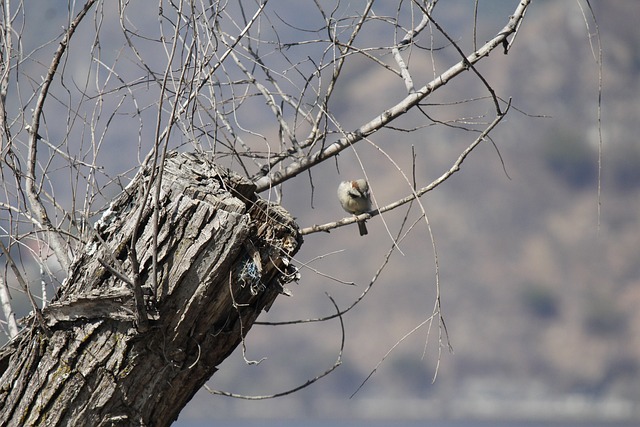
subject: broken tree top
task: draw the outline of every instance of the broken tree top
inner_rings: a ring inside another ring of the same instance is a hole
[[[32,316],[25,330],[0,352],[0,376],[3,384],[12,384],[10,388],[0,388],[0,425],[99,425],[119,420],[117,425],[169,425],[183,407],[241,342],[262,310],[268,309],[279,294],[286,293],[285,284],[298,278],[298,271],[290,261],[303,242],[293,218],[281,207],[257,197],[252,183],[238,175],[215,165],[206,154],[183,154],[171,153],[161,167],[143,168],[127,188],[116,198],[87,237],[56,296],[37,318]]]
[[[250,181],[211,162],[205,153],[170,153],[160,176],[160,168],[142,170],[125,190],[113,202],[95,226],[97,233],[85,246],[85,250],[73,264],[68,278],[48,311],[49,323],[78,317],[111,315],[123,319],[130,318],[136,311],[132,299],[136,286],[141,286],[151,318],[160,315],[173,296],[185,291],[189,293],[199,290],[207,295],[218,282],[231,280],[242,288],[246,286],[252,298],[257,298],[263,290],[282,292],[285,284],[297,274],[288,263],[302,241],[292,217],[282,207],[261,199],[254,193],[255,188]],[[154,196],[161,175],[160,189],[157,203]],[[232,263],[235,270],[227,277]]]

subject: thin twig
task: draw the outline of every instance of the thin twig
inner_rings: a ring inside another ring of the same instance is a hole
[[[204,386],[207,391],[212,394],[248,400],[262,400],[285,396],[296,392],[311,385],[332,372],[342,364],[342,355],[344,350],[345,338],[345,333],[344,324],[342,316],[342,312],[331,295],[326,294],[334,306],[337,313],[334,317],[339,319],[341,330],[341,345],[336,360],[332,366],[322,373],[298,386],[287,391],[266,395],[256,395],[252,396],[233,393],[211,389],[208,385]]]
[[[40,327],[47,336],[51,336],[53,334],[47,325],[42,315],[42,313],[35,300],[27,282],[22,275],[9,251],[0,239],[0,249],[5,256],[9,265],[22,289],[27,296],[32,308],[36,321]]]
[[[49,234],[50,244],[58,260],[65,271],[69,269],[70,261],[67,244],[60,236],[52,224],[45,207],[40,198],[36,183],[36,168],[37,160],[38,132],[43,108],[52,82],[61,60],[77,27],[97,0],[88,0],[81,10],[71,22],[60,43],[54,55],[40,90],[33,113],[29,131],[29,149],[27,165],[28,166],[26,178],[27,186],[27,194],[34,216],[39,218],[44,230]]]
[[[339,140],[302,159],[293,162],[281,171],[274,171],[256,180],[255,184],[258,192],[264,191],[295,176],[321,162],[338,154],[342,151],[384,127],[397,118],[403,115],[436,90],[443,86],[450,80],[468,69],[470,65],[477,63],[509,37],[515,30],[523,14],[530,3],[530,0],[522,0],[506,26],[499,33],[470,55],[457,63],[423,87],[408,95],[401,101],[352,132],[346,134]]]
[[[589,10],[590,16],[594,23],[597,45],[597,54],[594,50],[591,34],[589,30],[588,20],[580,2],[577,2],[581,10],[587,31],[590,45],[595,60],[598,65],[598,89],[597,112],[598,134],[598,167],[597,190],[597,228],[599,233],[601,225],[601,211],[602,157],[603,142],[602,125],[602,91],[603,69],[602,47],[599,27],[595,13],[589,0],[585,0]]]
[[[433,181],[428,185],[401,199],[372,211],[358,215],[353,215],[334,222],[302,228],[299,232],[303,235],[319,232],[324,232],[359,221],[367,220],[380,214],[396,208],[420,197],[426,193],[433,190],[460,170],[461,165],[470,153],[480,144],[505,116],[509,112],[511,101],[510,99],[505,110],[494,119],[487,127],[459,156],[450,168],[438,178]]]

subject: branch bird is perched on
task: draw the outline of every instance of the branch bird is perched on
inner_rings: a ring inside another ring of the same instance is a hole
[[[371,210],[371,204],[369,192],[369,186],[365,178],[352,181],[344,181],[340,183],[337,191],[338,197],[343,209],[351,214],[358,215],[367,212]],[[359,232],[361,236],[368,234],[368,232],[364,221],[358,221]]]

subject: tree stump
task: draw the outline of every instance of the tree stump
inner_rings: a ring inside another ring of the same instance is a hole
[[[39,316],[29,316],[29,326],[0,353],[0,425],[92,426],[121,425],[167,426],[172,423],[186,404],[216,370],[218,365],[237,347],[261,311],[269,308],[286,283],[296,279],[297,270],[288,263],[303,242],[293,218],[283,208],[256,197],[252,182],[214,165],[204,154],[181,154],[171,153],[164,164],[157,202],[153,202],[160,169],[143,169],[96,224],[94,235],[71,267],[68,277],[55,298]]]

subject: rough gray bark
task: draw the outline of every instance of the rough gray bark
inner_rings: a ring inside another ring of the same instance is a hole
[[[134,425],[165,426],[171,424],[184,406],[240,342],[262,310],[268,308],[297,273],[288,261],[302,243],[296,224],[286,210],[256,197],[253,184],[210,163],[204,155],[173,153],[166,162],[157,205],[157,291],[153,289],[153,270],[154,202],[144,202],[145,187],[157,181],[158,171],[143,170],[114,202],[97,226],[97,234],[85,247],[83,254],[73,262],[68,278],[53,302],[43,312],[41,321],[32,315],[29,327],[0,353],[0,425],[16,426],[31,425],[67,426]]]

